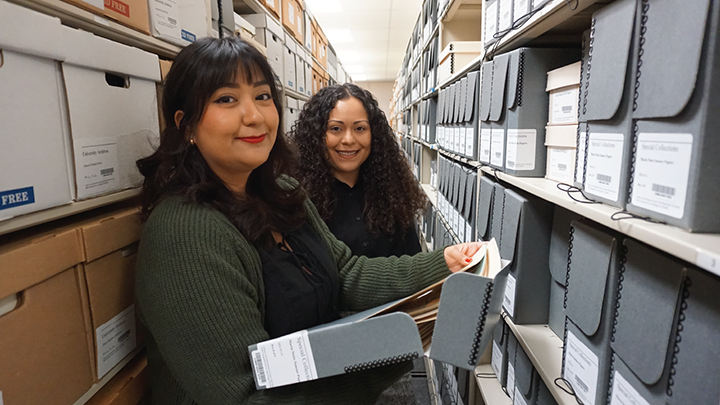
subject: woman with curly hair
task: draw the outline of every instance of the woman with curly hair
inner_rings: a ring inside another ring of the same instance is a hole
[[[350,83],[323,88],[305,105],[291,135],[300,153],[298,178],[333,234],[348,245],[354,254],[376,257],[411,255],[421,251],[415,224],[416,217],[426,206],[426,197],[412,173],[384,114],[370,92]]]

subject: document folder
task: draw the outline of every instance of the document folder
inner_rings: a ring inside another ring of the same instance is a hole
[[[477,221],[478,235],[479,239],[484,241],[490,239],[490,221],[492,213],[492,208],[495,182],[488,177],[484,175],[480,177],[478,206],[477,215]]]
[[[565,313],[564,309],[565,285],[568,266],[571,221],[581,221],[582,216],[556,205],[554,210],[549,253],[549,269],[551,274],[550,301],[549,305],[548,324],[550,328],[558,337],[563,338],[565,331]]]
[[[643,32],[641,48],[636,50],[639,54],[636,99],[637,108],[633,114],[637,127],[633,173],[628,211],[653,218],[695,232],[720,232],[720,213],[717,208],[720,191],[718,176],[720,169],[720,139],[717,135],[720,125],[718,81],[720,77],[720,47],[717,34],[720,30],[720,5],[717,1],[693,0],[678,4],[674,2],[653,2],[639,14],[642,23],[636,30],[636,39]],[[675,35],[667,28],[670,23],[683,29]]]
[[[566,294],[566,330],[564,338],[562,376],[570,383],[578,397],[584,404],[592,405],[604,404],[607,398],[611,355],[610,345],[620,274],[620,239],[597,225],[581,222],[573,221],[571,227],[570,250]]]
[[[494,329],[493,334],[491,364],[491,366],[497,378],[503,387],[504,385],[505,387],[507,374],[507,358],[509,337],[508,335],[512,333],[503,318],[501,317]]]
[[[503,54],[495,57],[493,61],[492,92],[491,91],[490,114],[491,141],[490,150],[490,166],[500,170],[504,170],[505,166],[506,131],[505,96],[506,92],[509,58],[509,54]]]
[[[514,403],[524,403],[528,405],[535,405],[537,400],[537,393],[539,388],[540,378],[533,365],[522,346],[518,346],[517,351],[515,364],[515,380]]]

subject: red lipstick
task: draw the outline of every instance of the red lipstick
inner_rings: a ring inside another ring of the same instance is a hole
[[[267,135],[264,134],[257,136],[246,137],[238,138],[242,141],[249,143],[253,143],[253,144],[262,142],[265,138],[266,136]]]

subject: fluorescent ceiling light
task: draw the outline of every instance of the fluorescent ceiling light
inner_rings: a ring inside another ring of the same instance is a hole
[[[340,3],[336,0],[306,0],[306,5],[311,9],[312,14],[331,13],[340,13],[343,11]]]
[[[367,81],[367,76],[363,74],[360,74],[356,75],[351,75],[351,77],[353,80],[354,81]]]
[[[324,31],[330,43],[334,45],[336,44],[349,43],[355,43],[351,31],[348,29],[328,29]]]
[[[364,73],[364,69],[363,66],[359,65],[348,65],[346,66],[345,67],[345,71],[350,74],[355,74]]]
[[[356,51],[345,51],[338,49],[336,49],[338,58],[342,63],[350,63],[357,62],[360,60],[360,56],[358,52]]]

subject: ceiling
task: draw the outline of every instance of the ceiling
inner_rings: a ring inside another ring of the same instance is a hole
[[[421,10],[423,0],[306,0],[306,4],[326,35],[344,68],[354,81],[394,81],[400,68],[413,30]]]

